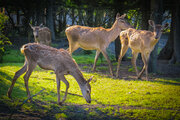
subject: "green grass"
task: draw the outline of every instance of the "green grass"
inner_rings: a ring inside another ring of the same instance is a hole
[[[5,55],[3,57],[3,63],[8,63],[10,62],[13,63],[11,62],[15,63],[19,63],[24,62],[24,56],[25,55],[21,54],[20,50],[14,49],[7,49],[9,50],[5,51]]]
[[[24,61],[24,56],[25,55],[21,54],[20,50],[14,49],[10,49],[7,51],[5,51],[5,55],[3,57],[3,63],[23,63]],[[92,64],[94,63],[95,51],[93,51],[92,54],[82,54],[74,55],[73,53],[73,58],[75,59],[78,64]],[[103,56],[101,57],[99,57],[99,58],[96,65],[104,64],[108,63],[107,62]],[[111,60],[114,60],[113,57],[110,56]],[[56,44],[53,44],[53,46],[56,46]]]
[[[102,119],[106,118],[119,119],[168,119],[179,119],[180,101],[180,79],[156,79],[152,81],[129,80],[129,81],[111,78],[94,73],[82,73],[87,80],[92,75],[95,77],[91,83],[92,91],[91,95],[92,99],[92,103],[87,105],[83,107],[86,103],[83,97],[79,96],[81,93],[80,89],[76,81],[72,76],[68,75],[66,77],[70,84],[69,93],[65,102],[69,104],[61,107],[56,105],[57,99],[56,89],[55,74],[52,74],[52,71],[47,71],[36,68],[32,74],[29,81],[29,88],[32,95],[35,94],[44,88],[46,89],[40,94],[32,98],[36,101],[46,102],[43,109],[38,108],[38,107],[31,103],[24,104],[22,107],[25,111],[40,111],[44,113],[48,113],[48,111],[54,109],[58,109],[54,113],[54,117],[57,118],[61,117],[64,118],[80,118],[87,118]],[[22,67],[23,63],[5,63],[0,65],[0,101],[10,101],[6,96],[7,89],[9,88],[13,76],[16,71]],[[23,75],[17,81],[13,90],[12,94],[12,98],[16,103],[6,103],[11,107],[16,105],[22,103],[23,100],[27,99],[26,92],[24,85]],[[61,91],[65,91],[65,86],[62,82],[61,87]],[[61,99],[63,96],[65,92],[61,92]]]

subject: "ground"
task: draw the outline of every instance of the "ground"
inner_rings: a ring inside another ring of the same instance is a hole
[[[1,101],[0,99],[0,119],[41,119],[46,120],[57,119],[59,115],[60,117],[58,118],[66,119],[66,116],[71,116],[71,117],[67,119],[79,119],[78,115],[79,116],[81,116],[80,119],[118,119],[118,116],[117,118],[113,116],[109,115],[105,112],[98,111],[97,107],[103,108],[110,107],[114,107],[120,109],[137,109],[141,110],[146,108],[140,107],[129,106],[125,106],[111,105],[98,105],[82,104],[84,105],[78,104],[64,103],[63,107],[63,110],[59,109],[62,107],[57,106],[55,102],[51,102],[51,109],[47,109],[50,110],[45,112],[42,110],[46,110],[46,108],[42,106],[50,104],[50,103],[35,100],[35,101],[31,102],[32,105],[36,107],[37,111],[30,111],[24,110],[20,107],[9,107],[9,106],[6,101]],[[167,61],[159,61],[158,64],[158,74],[151,74],[149,75],[151,82],[155,78],[159,77],[159,78],[163,77],[164,78],[168,77],[169,78],[180,78],[180,69],[180,65],[169,65],[168,66]],[[128,61],[122,61],[122,63],[120,69],[120,79],[129,80],[136,80],[136,76],[131,64],[130,60],[126,60]],[[110,77],[109,74],[109,70],[107,64],[99,64],[101,65],[97,66],[97,70],[96,72],[104,76]],[[80,67],[82,71],[87,72],[91,72],[92,65],[88,64],[79,64]],[[139,68],[143,65],[141,60],[137,61],[138,66],[141,66]],[[103,116],[101,118],[97,117],[94,114],[98,114]],[[114,74],[115,72],[116,65],[115,63],[113,67],[114,69]],[[145,80],[145,75],[143,75],[142,80]],[[10,100],[9,99],[8,103],[10,102],[14,102],[16,101]],[[64,114],[60,114],[62,111],[66,113],[64,116]],[[155,110],[152,108],[147,108],[151,110]],[[92,116],[89,116],[89,113],[93,114]],[[129,118],[122,118],[125,119],[131,119]],[[179,82],[175,84],[179,85]],[[97,111],[97,113],[94,113],[94,111]],[[89,110],[84,110],[87,109]],[[38,111],[41,110],[43,111]]]

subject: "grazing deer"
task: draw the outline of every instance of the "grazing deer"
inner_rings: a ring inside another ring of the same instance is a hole
[[[43,69],[48,70],[52,70],[55,72],[56,76],[57,88],[58,104],[60,104],[61,105],[66,99],[67,94],[69,86],[69,83],[64,76],[64,75],[69,74],[73,76],[75,78],[79,85],[81,89],[83,96],[88,103],[92,102],[91,101],[91,87],[89,83],[90,82],[92,78],[90,78],[87,82],[84,78],[78,66],[75,61],[76,60],[73,60],[71,56],[66,50],[62,49],[58,49],[50,47],[45,45],[34,43],[27,43],[29,44],[25,44],[21,49],[21,51],[25,56],[25,63],[23,67],[18,71],[16,72],[11,85],[7,94],[9,98],[11,95],[12,90],[16,81],[22,74],[26,72],[26,73],[24,76],[24,80],[28,98],[30,98],[30,92],[28,86],[28,80],[33,70],[35,69],[36,65],[38,65]],[[64,82],[66,86],[66,91],[63,99],[60,103],[60,80]]]
[[[119,33],[122,29],[126,29],[132,27],[125,21],[124,17],[126,16],[125,14],[121,16],[120,16],[119,12],[116,16],[116,19],[113,25],[110,29],[106,29],[101,27],[90,27],[75,25],[67,28],[65,31],[67,37],[69,42],[69,51],[71,55],[76,49],[77,49],[80,47],[86,50],[96,50],[96,54],[93,67],[93,71],[95,71],[96,67],[96,63],[98,59],[100,53],[101,51],[103,55],[107,61],[109,65],[110,71],[110,73],[113,77],[113,74],[111,62],[107,54],[106,49],[112,41],[113,41],[118,37]]]
[[[163,25],[157,24],[155,25],[154,21],[150,20],[148,21],[150,26],[153,27],[153,32],[144,30],[137,30],[132,28],[126,29],[128,30],[123,31],[120,33],[121,49],[120,55],[118,60],[118,64],[117,68],[116,77],[120,76],[119,75],[120,64],[123,57],[127,51],[127,50],[129,46],[132,50],[132,64],[135,69],[136,73],[138,79],[141,78],[143,72],[146,70],[146,80],[150,80],[148,78],[148,63],[150,54],[154,48],[154,47],[159,40],[161,36],[162,32],[162,30],[166,28],[168,25],[168,23],[162,26]],[[141,53],[142,59],[144,64],[143,68],[139,74],[137,67],[136,66],[136,60],[139,53]]]
[[[50,46],[51,42],[51,32],[49,28],[47,27],[43,27],[42,23],[40,26],[33,26],[30,24],[29,24],[33,31],[34,38],[36,43],[44,44]]]

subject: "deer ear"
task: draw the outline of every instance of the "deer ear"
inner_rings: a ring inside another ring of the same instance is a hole
[[[42,28],[43,27],[43,23],[41,23],[39,27]]]
[[[93,76],[87,80],[87,83],[90,83],[92,79],[94,76]]]
[[[118,12],[116,15],[116,19],[117,19],[121,16],[120,15]]]
[[[163,25],[163,29],[165,29],[170,25],[167,23]]]
[[[150,26],[155,27],[155,24],[153,20],[149,20],[148,22]]]
[[[125,18],[126,16],[126,14],[124,14],[120,16],[122,17],[120,18]]]

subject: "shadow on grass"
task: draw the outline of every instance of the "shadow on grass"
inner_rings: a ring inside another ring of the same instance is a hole
[[[0,99],[0,119],[10,119],[8,118],[15,119],[34,119],[53,120],[59,119],[76,120],[95,120],[114,119],[121,119],[120,116],[115,116],[112,114],[108,114],[108,111],[105,112],[97,107],[90,107],[89,105],[83,104],[85,105],[80,105],[68,103],[64,103],[63,106],[59,106],[56,102],[45,102],[38,100],[34,100],[30,103],[26,103],[22,106],[21,107],[17,107],[20,103],[21,105],[23,101],[21,100],[14,100],[14,101],[4,97],[3,99]],[[15,101],[18,101],[18,103],[16,102],[15,104]],[[9,103],[13,103],[14,104],[9,104]],[[113,112],[115,111],[111,111],[109,112]]]
[[[1,71],[0,72],[0,76],[1,74],[4,79],[2,81],[0,78],[0,88],[1,86],[0,95],[0,99],[2,96],[6,96],[7,94],[7,92],[12,82],[10,81],[12,81],[12,77],[5,73]],[[25,91],[20,88],[22,87],[14,87],[16,86],[16,82],[15,84],[11,95],[12,97],[17,95],[17,93],[19,97],[20,95],[23,99],[26,95],[26,92]],[[24,87],[24,83],[18,83],[20,86]]]
[[[51,119],[57,119],[78,120],[97,120],[112,119],[116,119],[120,120],[121,119],[120,116],[109,115],[105,112],[101,111],[102,110],[95,108],[97,107],[92,108],[88,106],[90,105],[81,105],[65,103],[61,106],[57,105],[57,103],[54,103],[50,102],[52,103],[48,105],[48,108],[44,108],[48,110],[44,116],[41,118],[46,120]],[[39,108],[42,108],[42,104],[43,106],[47,105],[47,103],[40,101],[35,101],[33,104]]]
[[[159,77],[161,78],[156,77],[159,79],[155,80],[155,79],[151,82],[161,83],[162,84],[173,85],[180,86],[180,78],[171,78]]]

